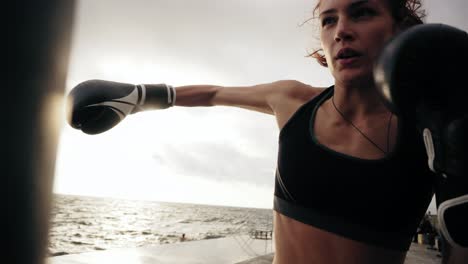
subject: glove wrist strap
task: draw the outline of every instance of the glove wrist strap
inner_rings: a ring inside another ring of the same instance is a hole
[[[174,87],[170,85],[164,84],[141,84],[136,86],[139,91],[141,95],[140,100],[138,100],[138,106],[144,110],[159,109],[165,109],[174,106],[176,97],[176,91]]]

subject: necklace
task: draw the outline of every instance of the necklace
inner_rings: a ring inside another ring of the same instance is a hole
[[[385,154],[387,154],[389,151],[389,136],[390,132],[391,122],[393,115],[393,113],[391,113],[388,123],[387,128],[387,149],[386,151],[384,150],[379,146],[364,133],[352,122],[348,119],[345,116],[337,107],[335,104],[334,100],[334,96],[332,96],[332,103],[337,112],[341,115],[342,118],[356,129],[360,134],[377,148]]]

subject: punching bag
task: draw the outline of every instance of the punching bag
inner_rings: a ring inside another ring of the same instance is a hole
[[[43,1],[8,1],[5,10],[9,15],[8,24],[8,37],[4,39],[7,44],[7,85],[2,88],[4,107],[3,115],[6,119],[6,123],[2,123],[2,138],[5,143],[2,144],[6,159],[2,161],[6,168],[1,172],[7,182],[3,186],[6,196],[2,201],[3,212],[2,217],[7,222],[0,227],[5,229],[2,236],[5,248],[1,263],[15,263],[28,264],[45,263],[45,255],[48,244],[48,227],[52,197],[53,178],[55,169],[56,152],[63,115],[64,97],[75,3],[71,0],[47,0]]]

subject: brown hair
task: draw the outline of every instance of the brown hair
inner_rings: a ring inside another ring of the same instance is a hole
[[[401,30],[405,30],[413,26],[424,23],[422,19],[426,16],[425,10],[421,9],[421,0],[386,0],[391,12],[392,16],[397,24],[398,24]],[[311,57],[316,59],[319,64],[325,67],[328,67],[326,60],[325,55],[321,53],[322,49],[318,49],[307,55],[307,57]],[[320,0],[319,0],[317,4],[313,10],[314,16],[312,19],[317,17],[315,15],[319,8]]]

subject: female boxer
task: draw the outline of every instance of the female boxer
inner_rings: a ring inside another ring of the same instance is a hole
[[[422,23],[419,11],[420,0],[320,0],[315,9],[320,25],[320,36],[323,55],[316,52],[312,54],[324,66],[328,67],[335,81],[331,87],[318,87],[291,80],[285,80],[245,87],[226,87],[210,85],[192,85],[175,88],[167,85],[130,85],[95,80],[82,83],[71,92],[70,124],[90,134],[100,133],[114,126],[128,114],[155,108],[161,109],[173,106],[214,106],[218,105],[239,107],[274,115],[280,130],[278,160],[275,183],[274,207],[275,263],[352,263],[403,263],[413,235],[429,204],[433,193],[433,173],[429,170],[423,141],[413,125],[404,123],[383,104],[374,83],[373,66],[386,42],[409,27]]]

